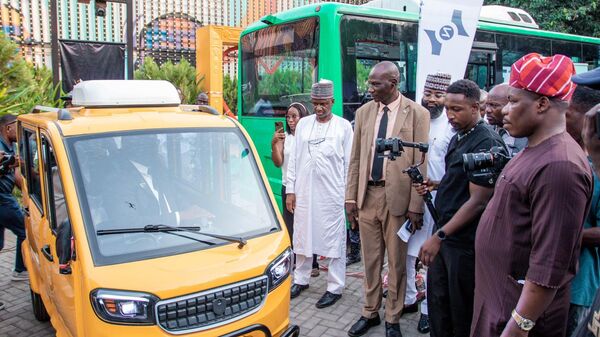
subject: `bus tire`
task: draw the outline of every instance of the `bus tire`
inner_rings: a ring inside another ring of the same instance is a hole
[[[47,312],[42,299],[40,295],[34,292],[30,289],[32,307],[34,316],[38,321],[45,322],[49,320],[50,318]]]

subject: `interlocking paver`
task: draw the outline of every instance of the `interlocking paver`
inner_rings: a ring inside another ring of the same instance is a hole
[[[362,278],[349,276],[346,280],[346,288],[342,298],[333,306],[325,309],[316,309],[315,304],[326,289],[327,272],[322,271],[320,276],[311,279],[310,287],[297,298],[292,300],[290,316],[293,324],[299,324],[301,331],[301,336],[314,337],[342,337],[347,336],[347,330],[360,317],[362,305]],[[13,282],[9,280],[14,264],[14,255],[15,239],[11,232],[5,231],[5,248],[0,253],[0,301],[5,302],[6,308],[0,311],[0,336],[5,337],[45,337],[54,336],[55,332],[50,323],[37,321],[32,314],[28,282]],[[400,321],[403,336],[410,337],[424,337],[428,336],[417,332],[416,327],[419,317],[419,313],[405,315]],[[380,326],[373,328],[365,337],[385,336],[384,322]],[[355,273],[362,270],[362,264],[358,263],[348,268],[348,273]],[[379,313],[383,318],[383,309]]]

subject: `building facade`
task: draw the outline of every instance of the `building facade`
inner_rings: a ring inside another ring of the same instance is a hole
[[[142,62],[144,57],[150,56],[160,63],[170,60],[175,62],[183,58],[195,65],[196,37],[196,28],[209,24],[238,27],[244,27],[265,15],[321,1],[317,0],[135,0],[134,13],[135,38],[134,46],[136,63]],[[50,0],[0,0],[0,25],[3,32],[19,44],[21,53],[26,59],[39,65],[43,64],[50,66]],[[58,27],[60,40],[90,41],[120,43],[125,43],[126,4],[122,3],[107,2],[105,16],[97,16],[95,0],[56,0],[58,8]],[[235,73],[235,55],[229,55],[224,65],[226,73]],[[338,0],[337,2],[356,4],[364,4],[367,0]]]

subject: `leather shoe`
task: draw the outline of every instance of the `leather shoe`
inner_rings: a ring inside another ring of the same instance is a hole
[[[396,323],[394,324],[386,322],[385,324],[386,332],[386,337],[402,337],[401,330],[400,332],[400,327],[399,323]]]
[[[381,323],[379,315],[378,315],[373,318],[367,318],[363,316],[353,325],[348,332],[349,337],[357,337],[366,334],[371,327],[379,325]]]
[[[291,288],[291,293],[290,295],[291,299],[298,297],[300,294],[300,293],[309,288],[309,284],[305,285],[293,284]]]
[[[428,315],[422,314],[421,315],[418,323],[417,330],[421,333],[429,333],[430,331],[430,329]]]
[[[320,309],[328,307],[336,303],[342,296],[341,294],[334,294],[328,291],[326,291],[326,292],[319,300],[316,304],[316,307]]]
[[[418,312],[418,302],[414,302],[416,303],[409,305],[405,305],[403,308],[401,316],[402,316],[405,314]]]

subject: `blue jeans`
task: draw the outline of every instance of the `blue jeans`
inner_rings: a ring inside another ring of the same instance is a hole
[[[24,215],[17,201],[12,195],[0,194],[0,252],[4,246],[4,233],[5,229],[11,230],[17,237],[15,265],[14,271],[21,272],[27,270],[23,262],[23,258],[21,248],[22,244],[26,237],[24,222]]]

